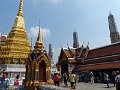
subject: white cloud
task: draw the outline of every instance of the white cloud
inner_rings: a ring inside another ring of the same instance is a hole
[[[32,37],[37,37],[38,36],[39,26],[34,26],[36,27],[31,27],[30,30],[30,35],[34,36]],[[50,29],[46,28],[40,28],[40,32],[43,37],[49,37],[51,33],[50,34]]]

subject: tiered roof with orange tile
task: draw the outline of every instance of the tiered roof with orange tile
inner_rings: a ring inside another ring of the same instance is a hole
[[[86,47],[80,46],[82,47],[76,48],[70,48],[68,47],[67,49],[63,49],[62,47],[61,52],[59,59],[58,64],[61,64],[59,65],[66,63],[72,64],[76,64],[75,70],[78,71],[88,70],[101,69],[119,68],[120,68],[120,42],[116,43],[105,46],[94,49],[92,49],[90,50],[88,46]]]

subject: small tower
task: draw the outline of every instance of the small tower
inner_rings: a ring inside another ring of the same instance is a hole
[[[78,39],[78,35],[76,31],[74,31],[73,36],[73,48],[78,48],[79,46]]]
[[[44,48],[44,45],[42,41],[42,37],[40,33],[40,24],[39,26],[39,30],[37,40],[34,47],[34,51],[33,49],[29,56],[29,60],[27,61],[26,68],[26,77],[25,79],[27,84],[26,85],[25,89],[28,90],[38,90],[37,88],[41,85],[45,84],[44,85],[52,84],[53,82],[53,80],[51,78],[51,64],[49,60],[49,58],[47,52]]]
[[[44,48],[44,46],[42,40],[42,36],[40,34],[40,27],[39,25],[39,30],[37,40],[34,47],[35,50],[43,50]]]
[[[51,62],[52,62],[53,58],[53,54],[52,45],[50,42],[49,46],[49,50],[48,55]]]
[[[109,25],[110,35],[111,43],[115,43],[120,41],[120,36],[118,31],[117,28],[114,17],[111,13],[111,11],[108,17],[108,21]]]

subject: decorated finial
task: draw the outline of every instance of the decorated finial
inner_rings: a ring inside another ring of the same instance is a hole
[[[39,21],[39,29],[38,36],[40,39],[40,18]]]
[[[42,38],[40,32],[41,31],[40,28],[40,19],[39,22],[39,28],[37,41],[42,42]]]
[[[36,49],[43,49],[44,47],[42,40],[42,36],[40,34],[40,19],[39,21],[39,30],[37,39],[36,43],[34,47]]]
[[[31,37],[31,49],[32,47],[32,35]]]
[[[19,9],[17,16],[23,16],[23,0],[20,0],[20,4]]]

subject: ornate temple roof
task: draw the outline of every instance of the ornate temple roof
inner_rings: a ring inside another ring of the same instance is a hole
[[[84,58],[85,60],[87,56],[89,51],[89,47],[88,46],[84,47],[82,44],[81,47],[76,48],[72,48],[68,47],[67,49],[63,49],[62,47],[59,59],[59,62],[57,63],[59,63],[63,62],[64,64],[64,61],[67,62],[66,59],[67,57],[68,62],[71,63],[77,63],[79,60],[81,63]],[[63,61],[62,61],[62,60],[63,60]]]
[[[117,43],[116,43],[105,46],[93,49],[90,50],[88,54],[87,58],[91,58],[103,56],[109,55],[113,54],[120,53],[120,42],[119,42]]]
[[[37,40],[34,47],[36,51],[37,50],[43,50],[44,48],[44,46],[42,40],[42,36],[40,34],[40,26],[39,29]]]
[[[42,55],[46,57],[48,59],[49,59],[48,56],[47,52],[44,48],[44,45],[42,40],[42,36],[40,34],[40,27],[39,25],[39,30],[38,35],[34,48],[35,49],[31,51],[33,52],[31,52],[29,57],[30,61],[36,61],[37,59],[38,58],[42,56]]]
[[[0,58],[13,58],[11,57],[17,58],[21,57],[22,58],[28,58],[28,54],[29,54],[31,49],[29,41],[27,35],[24,22],[23,13],[23,0],[20,0],[20,3],[18,13],[14,22],[14,24],[10,33],[8,34],[7,41],[6,40],[4,47],[3,45],[0,51]],[[9,61],[8,62],[9,64]]]
[[[90,64],[77,66],[75,68],[76,71],[81,71],[94,70],[107,69],[111,69],[120,68],[120,62],[107,62],[109,63],[104,63]]]
[[[105,46],[93,49],[90,49],[89,51],[89,47],[86,47],[86,48],[82,46],[78,48],[73,48],[63,49],[62,47],[60,55],[58,62],[58,64],[61,64],[59,65],[66,63],[72,64],[76,64],[77,65],[75,69],[76,71],[87,70],[101,69],[104,68],[102,69],[109,68],[113,68],[114,65],[114,68],[118,68],[118,65],[120,68],[119,63],[120,65],[120,42],[119,42],[117,43],[116,43]]]

